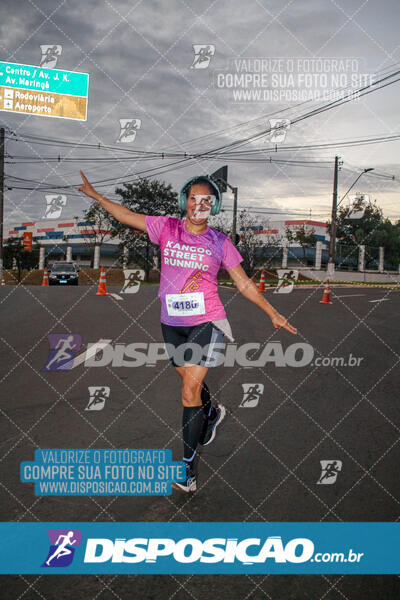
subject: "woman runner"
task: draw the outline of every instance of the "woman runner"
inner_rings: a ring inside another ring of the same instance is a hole
[[[161,302],[161,329],[171,363],[182,380],[182,402],[183,406],[182,431],[186,477],[185,481],[173,483],[174,487],[185,492],[194,492],[197,486],[195,461],[198,444],[207,445],[215,438],[217,427],[225,417],[226,409],[221,403],[212,404],[209,390],[204,380],[210,367],[215,366],[217,345],[222,342],[224,334],[233,342],[231,330],[218,294],[217,277],[220,268],[226,269],[241,294],[263,310],[271,319],[273,327],[278,330],[282,327],[294,334],[298,331],[269,304],[240,265],[243,259],[229,238],[208,225],[208,217],[219,212],[221,201],[220,191],[214,182],[206,176],[192,177],[182,188],[178,198],[179,207],[186,211],[186,218],[182,220],[167,216],[152,216],[136,213],[104,197],[96,191],[80,170],[83,184],[77,189],[95,200],[118,221],[136,229],[147,232],[151,241],[161,247],[161,276],[158,296]],[[185,358],[190,349],[191,355]]]

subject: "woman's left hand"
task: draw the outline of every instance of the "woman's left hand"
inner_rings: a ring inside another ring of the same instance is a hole
[[[281,314],[277,313],[275,313],[271,318],[273,326],[277,331],[281,328],[283,328],[296,335],[297,331],[298,330],[291,325],[290,325],[286,319]]]

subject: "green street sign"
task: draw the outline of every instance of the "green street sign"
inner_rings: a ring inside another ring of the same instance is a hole
[[[32,114],[43,116],[82,120],[86,121],[87,115],[88,90],[89,84],[89,74],[70,71],[4,62],[0,61],[0,110],[16,113]]]
[[[0,86],[11,88],[19,88],[31,90],[39,90],[45,92],[56,93],[75,96],[88,97],[89,74],[50,68],[43,68],[35,66],[4,62],[0,61]]]

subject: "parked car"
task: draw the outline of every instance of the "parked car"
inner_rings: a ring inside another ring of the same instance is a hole
[[[70,262],[58,262],[52,263],[49,277],[49,285],[78,285],[79,274],[77,268],[75,264]]]

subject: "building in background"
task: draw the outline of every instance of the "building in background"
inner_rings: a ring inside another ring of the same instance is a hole
[[[280,220],[278,221],[269,221],[268,229],[267,229],[261,225],[253,228],[256,235],[260,236],[261,240],[266,241],[272,235],[276,235],[281,237],[283,243],[289,246],[296,246],[296,243],[289,243],[286,237],[286,229],[296,230],[296,228],[304,226],[306,230],[310,232],[313,231],[317,242],[320,241],[324,244],[329,243],[329,234],[327,231],[326,223],[313,220]]]
[[[255,224],[250,227],[253,231],[255,238],[259,239],[260,252],[270,267],[279,268],[282,264],[285,268],[288,266],[294,267],[324,265],[325,266],[328,260],[329,242],[329,232],[328,234],[326,223],[309,219],[295,220],[284,220],[274,221],[269,219],[260,225]],[[294,233],[299,230],[303,230],[306,235],[313,234],[313,242],[305,245],[297,241],[288,240],[287,231]]]
[[[96,229],[92,224],[83,220],[65,218],[60,220],[46,219],[33,222],[25,222],[4,226],[4,236],[3,241],[5,245],[10,238],[23,238],[24,232],[32,232],[33,246],[39,244],[42,249],[41,255],[45,266],[48,262],[64,260],[73,261],[81,266],[94,267],[97,259],[103,266],[122,266],[117,261],[122,254],[118,247],[120,241],[118,237],[110,239],[109,232]],[[95,243],[101,239],[101,243],[95,251]]]
[[[25,232],[32,232],[33,247],[38,243],[41,248],[41,256],[38,268],[42,268],[50,262],[63,260],[72,261],[83,267],[97,267],[101,264],[107,267],[120,267],[122,261],[118,260],[123,254],[118,246],[121,240],[117,237],[111,238],[108,231],[96,229],[90,222],[73,218],[71,219],[47,219],[30,222],[17,223],[4,227],[4,244],[13,237],[22,239]],[[314,231],[315,239],[322,244],[321,252],[324,260],[329,238],[325,223],[312,220],[280,220],[252,226],[255,237],[260,240],[260,245],[270,242],[275,236],[279,241],[279,246],[289,248],[288,260],[297,261],[304,256],[304,250],[294,242],[289,242],[286,237],[287,228],[294,230],[299,227],[304,226],[308,232]],[[315,248],[307,248],[306,256],[309,262],[314,260]],[[281,252],[275,257],[277,265],[281,260]],[[132,235],[141,234],[132,230]]]

